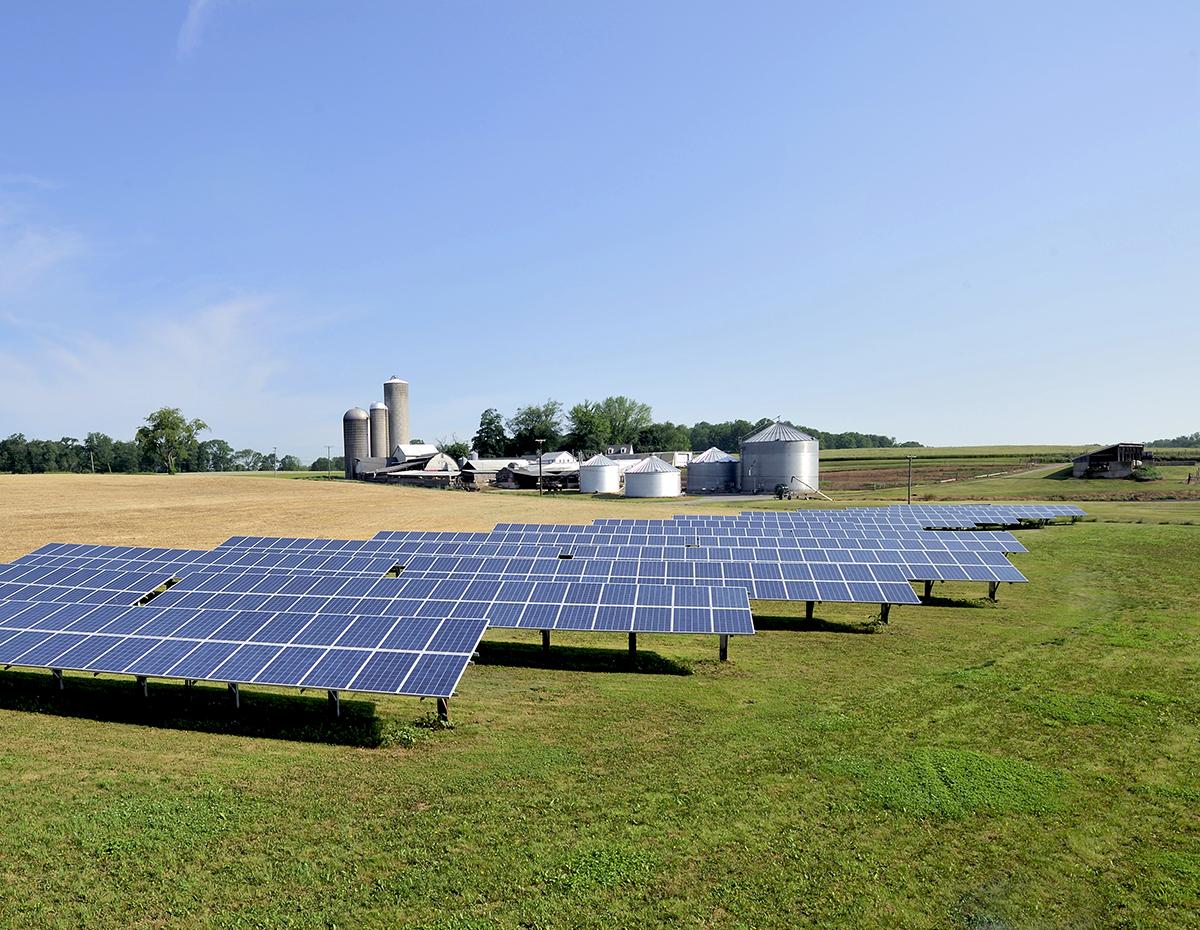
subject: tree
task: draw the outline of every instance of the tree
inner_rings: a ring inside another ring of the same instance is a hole
[[[705,421],[699,421],[689,430],[690,447],[693,451],[702,452],[714,446],[719,446],[718,427]]]
[[[609,443],[620,444],[635,442],[638,434],[652,424],[652,411],[649,405],[635,401],[622,395],[606,398],[598,404],[599,410],[609,421],[610,429]]]
[[[537,447],[535,440],[540,439],[545,440],[547,451],[560,448],[562,437],[561,428],[562,406],[560,402],[551,399],[542,405],[531,405],[520,409],[508,423],[508,429],[512,437],[509,446],[512,454],[522,454],[535,451]]]
[[[112,471],[122,473],[136,473],[139,469],[141,454],[139,446],[136,442],[127,440],[118,440],[113,443]]]
[[[227,471],[234,470],[235,464],[233,447],[226,441],[221,439],[204,440],[198,444],[196,470],[219,471]]]
[[[93,467],[98,471],[111,472],[113,468],[114,456],[114,442],[112,438],[103,433],[97,432],[91,432],[86,436],[83,447],[89,458],[88,463],[89,469]]]
[[[489,408],[481,414],[479,428],[472,441],[472,447],[477,454],[484,458],[499,458],[506,454],[510,439],[506,432],[503,417],[495,408]]]
[[[87,458],[85,450],[75,437],[62,437],[56,444],[55,456],[58,470],[72,472],[80,472],[84,470],[84,463]]]
[[[323,456],[316,459],[309,467],[310,470],[316,472],[344,472],[345,465],[343,456],[338,456],[331,459]]]
[[[9,472],[19,474],[29,474],[32,470],[27,439],[23,434],[15,433],[0,442],[0,472]]]
[[[301,471],[304,467],[302,463],[298,457],[292,454],[286,454],[280,459],[279,466],[279,470],[284,471]]]
[[[466,458],[471,453],[471,448],[469,444],[459,439],[456,434],[453,434],[449,440],[442,438],[437,440],[436,445],[438,451],[451,457],[456,461]]]
[[[602,411],[599,404],[585,400],[572,407],[568,413],[569,431],[565,441],[568,447],[582,454],[602,451],[611,443],[612,429],[608,418]]]
[[[247,448],[242,450],[237,451],[234,455],[234,470],[251,471],[256,471],[261,470],[263,456],[252,449]]]
[[[200,419],[187,420],[179,408],[163,407],[147,416],[145,424],[137,430],[135,439],[142,451],[143,459],[164,467],[168,474],[175,475],[181,458],[186,456],[194,443],[199,432],[208,430],[208,425]]]
[[[684,426],[666,422],[652,424],[640,431],[635,441],[637,450],[646,452],[679,451],[684,450],[690,447],[690,437],[688,429]]]

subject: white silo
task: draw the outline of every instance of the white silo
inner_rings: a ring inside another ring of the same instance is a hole
[[[679,496],[681,492],[681,474],[679,470],[656,456],[649,456],[625,470],[625,496],[646,498]]]
[[[743,441],[741,445],[741,460],[739,466],[739,488],[746,493],[773,492],[778,485],[783,484],[796,491],[817,491],[819,478],[819,446],[816,439],[778,421]]]
[[[345,460],[345,478],[354,478],[356,461],[368,458],[370,453],[369,436],[369,415],[366,411],[356,406],[351,408],[344,414],[343,421],[344,452]]]
[[[596,455],[582,463],[579,470],[581,493],[618,493],[620,489],[620,470],[617,463],[603,455]]]
[[[733,492],[737,487],[737,460],[716,447],[712,447],[692,459],[688,467],[687,478],[687,490],[689,494],[702,493]]]
[[[384,401],[388,409],[389,441],[392,447],[410,443],[409,420],[409,383],[394,376],[384,383]]]
[[[373,458],[378,457],[387,458],[391,452],[391,447],[389,443],[389,424],[388,419],[389,411],[386,403],[376,402],[371,405],[369,412],[370,440],[370,454]]]

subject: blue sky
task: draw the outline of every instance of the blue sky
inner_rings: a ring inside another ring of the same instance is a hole
[[[825,430],[857,429],[942,444],[1141,440],[1200,429],[1200,3],[1048,3],[319,3],[296,0],[133,1],[6,4],[0,39],[0,433],[79,437],[92,428],[128,437],[151,408],[177,404],[234,444],[314,456],[339,443],[341,412],[377,400],[392,373],[411,381],[414,436],[469,438],[483,408],[627,394],[652,404],[657,418],[685,422],[780,415]]]

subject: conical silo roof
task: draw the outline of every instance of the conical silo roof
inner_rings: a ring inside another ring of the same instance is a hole
[[[733,457],[716,447],[712,447],[696,456],[691,460],[691,464],[726,463],[736,461]]]
[[[742,441],[746,443],[781,442],[792,442],[815,441],[813,437],[781,422],[777,422]]]
[[[665,473],[675,473],[679,470],[656,456],[650,456],[633,465],[626,470],[625,474],[637,474],[658,472]]]
[[[618,466],[616,462],[602,454],[597,454],[582,463],[582,467],[613,467]]]

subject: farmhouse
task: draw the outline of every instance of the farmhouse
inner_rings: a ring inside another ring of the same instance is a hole
[[[1144,456],[1144,445],[1139,443],[1118,443],[1081,455],[1073,460],[1072,476],[1078,478],[1130,478],[1134,469],[1140,465]]]

